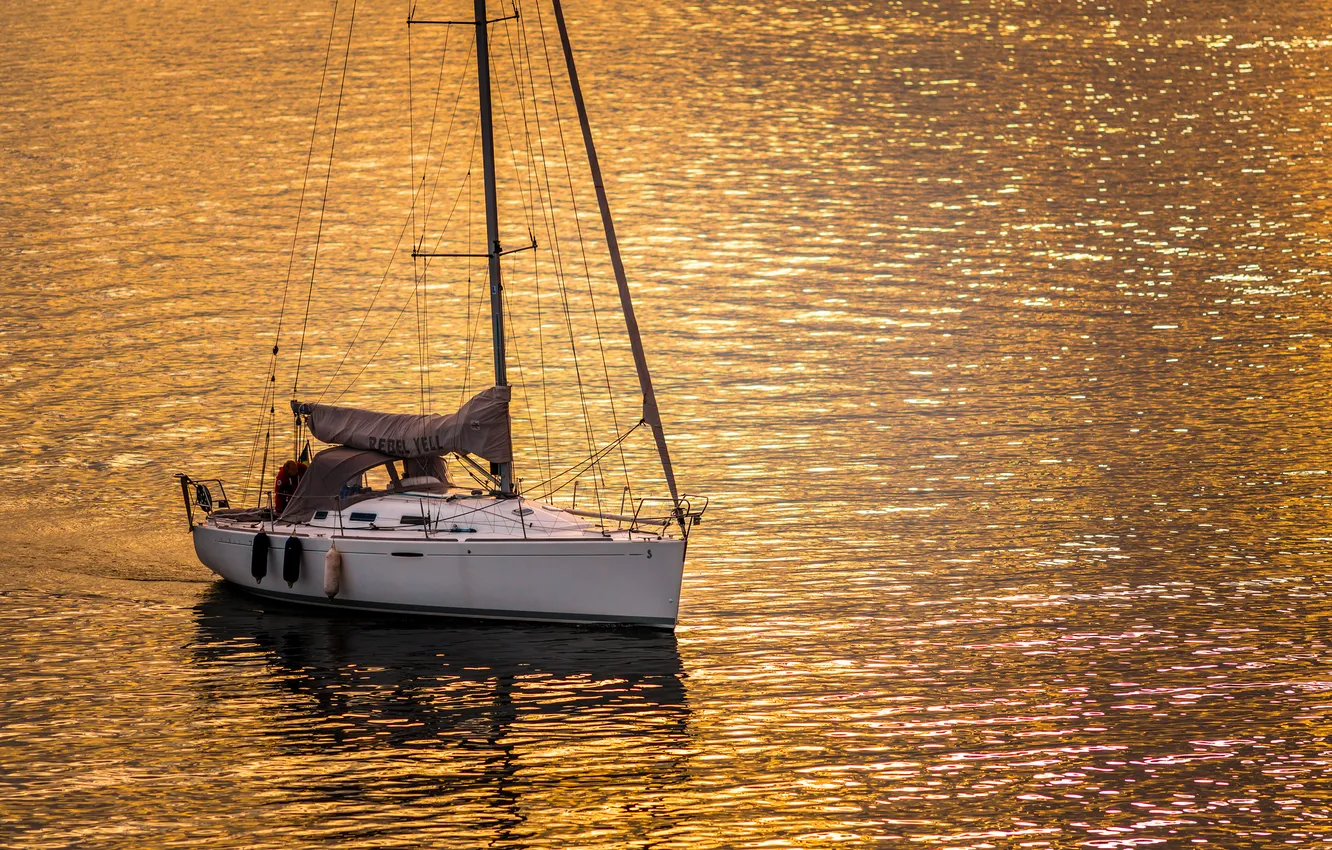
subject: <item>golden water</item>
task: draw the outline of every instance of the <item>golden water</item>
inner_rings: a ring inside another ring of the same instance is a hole
[[[806,846],[1092,847],[1311,844],[1329,835],[1328,473],[1323,417],[1328,355],[1327,8],[1315,3],[939,2],[641,4],[569,0],[570,25],[675,458],[686,487],[714,501],[691,547],[680,626],[674,636],[545,628],[399,624],[271,611],[216,586],[193,558],[171,472],[243,477],[284,275],[332,4],[0,3],[0,650],[0,844],[13,847]],[[404,4],[361,1],[333,178],[308,368],[318,388],[365,308],[398,231],[408,197]],[[412,338],[394,338],[355,392],[410,404],[419,392]],[[385,329],[405,292],[397,282],[371,324]],[[458,357],[442,330],[432,358]]]

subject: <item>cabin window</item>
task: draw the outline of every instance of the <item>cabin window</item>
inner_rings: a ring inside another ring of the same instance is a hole
[[[350,522],[367,523],[373,523],[377,517],[377,513],[367,512],[351,512],[349,519]]]
[[[390,489],[391,480],[384,465],[381,465],[366,471],[363,475],[363,479],[365,486],[374,491],[381,492]]]
[[[405,515],[400,518],[400,523],[404,525],[423,526],[428,524],[428,517],[417,515]]]
[[[328,511],[324,510],[314,512],[314,520],[325,520],[328,515]]]

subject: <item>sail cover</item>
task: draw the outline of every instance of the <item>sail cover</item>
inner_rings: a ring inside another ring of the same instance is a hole
[[[452,415],[389,414],[354,408],[317,404],[294,405],[300,413],[307,415],[307,424],[314,437],[327,443],[377,452],[394,458],[412,458],[445,454],[450,452],[467,453],[495,463],[511,462],[513,458],[508,408],[511,394],[510,386],[493,386],[476,395]]]

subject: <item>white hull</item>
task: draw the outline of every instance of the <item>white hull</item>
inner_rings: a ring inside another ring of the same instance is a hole
[[[258,528],[227,527],[210,522],[193,527],[194,546],[201,562],[221,577],[247,591],[295,603],[360,610],[474,618],[594,624],[626,624],[672,629],[677,621],[685,547],[679,539],[635,537],[437,540],[422,535],[385,537],[335,536],[309,526],[280,526],[267,532],[270,542],[266,575],[258,582],[252,575],[252,551]],[[342,558],[340,589],[333,599],[324,595],[324,556],[334,542]],[[291,535],[301,540],[302,552],[299,579],[290,586],[283,579],[284,546]]]

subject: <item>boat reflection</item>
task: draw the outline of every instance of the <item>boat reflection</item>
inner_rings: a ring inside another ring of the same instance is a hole
[[[675,755],[688,745],[689,712],[676,640],[672,633],[604,630],[312,613],[261,602],[218,583],[195,609],[197,634],[192,650],[199,677],[200,702],[219,718],[230,718],[217,732],[264,742],[263,772],[282,777],[288,793],[316,806],[373,796],[391,806],[411,803],[414,810],[467,811],[470,839],[501,842],[512,829],[534,829],[552,818],[543,799],[632,780],[646,801],[685,780],[684,759]],[[339,760],[340,769],[327,770],[329,755]]]
[[[257,652],[270,668],[274,683],[290,694],[308,698],[303,707],[335,723],[344,741],[351,727],[374,728],[373,742],[396,745],[419,739],[484,732],[487,738],[530,711],[547,720],[555,716],[606,718],[608,713],[630,723],[635,716],[650,712],[657,722],[669,718],[681,735],[688,715],[681,663],[674,634],[639,630],[580,629],[563,626],[495,624],[399,617],[387,618],[318,613],[260,602],[218,583],[196,608],[199,639],[193,651],[200,662],[254,661]]]

